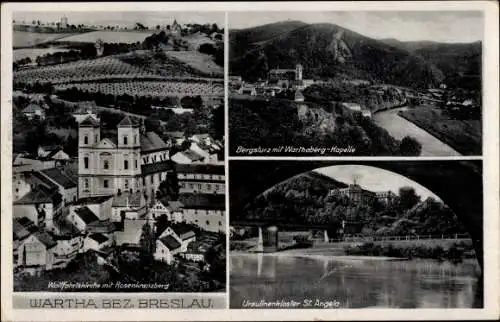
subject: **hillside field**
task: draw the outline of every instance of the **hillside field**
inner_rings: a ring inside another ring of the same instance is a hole
[[[13,31],[13,48],[20,47],[28,47],[37,45],[56,40],[65,37],[71,36],[74,34],[66,33],[40,33],[20,31]]]

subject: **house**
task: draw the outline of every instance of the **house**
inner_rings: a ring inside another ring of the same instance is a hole
[[[83,248],[84,251],[92,250],[96,250],[97,251],[110,246],[112,245],[112,240],[108,237],[105,235],[101,233],[92,233],[85,238]]]
[[[217,153],[219,149],[214,148],[211,144],[192,142],[189,148],[189,150],[203,157],[203,162],[206,163],[216,163],[218,158]]]
[[[225,232],[225,195],[215,194],[180,194],[179,200],[183,205],[183,211],[184,219],[186,223],[195,225],[204,230],[212,232]]]
[[[295,97],[294,98],[295,102],[304,102],[304,96],[298,89],[295,93]]]
[[[34,119],[36,117],[40,118],[41,120],[45,119],[45,112],[43,108],[39,105],[34,103],[30,103],[27,107],[22,110],[22,113],[30,120]]]
[[[154,255],[153,255],[155,259],[159,261],[166,262],[167,264],[171,264],[175,258],[173,256],[181,252],[181,246],[182,246],[181,242],[172,235],[167,235],[157,239],[156,243],[156,247]]]
[[[239,94],[246,95],[256,96],[257,94],[256,88],[252,86],[247,85],[242,85],[238,91]]]
[[[359,113],[362,109],[361,105],[356,103],[348,102],[345,102],[341,103],[342,106],[352,111],[359,111]]]
[[[143,192],[148,200],[154,200],[156,192],[158,189],[162,181],[166,180],[168,172],[172,171],[173,165],[171,161],[164,161],[160,163],[156,163],[146,164],[141,166],[142,174],[142,178]]]
[[[151,218],[148,219],[155,221],[159,217],[163,215],[167,216],[169,221],[173,221],[178,223],[183,221],[182,203],[178,201],[169,201],[165,199],[161,199],[156,201],[156,202],[150,209]]]
[[[203,253],[197,252],[184,252],[186,253],[182,253],[181,256],[182,257],[186,260],[196,262],[204,262],[205,260],[205,256]]]
[[[148,221],[140,219],[136,220],[130,220],[124,219],[122,230],[116,231],[115,234],[116,245],[120,246],[121,245],[132,247],[139,247],[143,229],[144,225],[148,224]]]
[[[59,204],[54,205],[56,192],[48,190],[42,187],[37,187],[18,200],[13,202],[13,218],[19,218],[26,217],[38,226],[51,226],[54,214],[54,212],[59,210],[61,205]]]
[[[166,136],[170,138],[175,146],[180,146],[185,140],[185,136],[184,132],[176,131],[178,132],[173,131],[175,132],[165,132]]]
[[[225,194],[225,169],[224,165],[204,164],[178,164],[175,166],[179,187],[179,193],[191,193],[214,194]]]
[[[76,202],[77,198],[78,189],[77,182],[77,178],[72,177],[68,175],[59,168],[51,168],[33,172],[32,174],[39,182],[47,184],[50,186],[49,182],[55,186],[62,197],[63,204],[71,203]]]
[[[64,267],[72,260],[81,252],[83,251],[83,243],[84,239],[82,235],[78,233],[73,233],[68,235],[64,234],[64,235],[51,234],[52,237],[57,244],[54,249],[54,266],[60,267]]]
[[[20,242],[18,246],[18,259],[17,266],[22,268],[25,271],[33,275],[40,270],[49,270],[53,268],[54,258],[54,249],[57,244],[47,232],[35,232]]]
[[[27,238],[33,234],[38,231],[38,227],[29,219],[25,217],[19,218],[13,218],[12,225],[13,231],[13,264],[15,268],[20,264],[19,257],[19,245]]]
[[[99,221],[99,217],[91,210],[85,206],[84,207],[71,209],[69,215],[65,218],[72,224],[81,232],[86,232],[89,224],[94,223]]]
[[[362,116],[364,117],[371,118],[372,116],[372,114],[370,110],[368,109],[363,109],[362,112]]]
[[[70,212],[74,211],[79,208],[87,207],[97,216],[99,221],[102,221],[111,219],[112,209],[113,196],[109,195],[108,196],[104,196],[90,197],[80,198],[70,206]]]
[[[19,155],[14,158],[13,163],[12,169],[13,173],[16,173],[30,171],[35,171],[44,169],[53,168],[56,166],[56,160],[52,159],[48,159],[44,158],[45,159],[36,158],[25,155]]]
[[[112,208],[111,221],[117,222],[122,221],[122,219],[137,219],[141,218],[145,215],[146,211],[146,201],[143,193],[139,192],[131,192],[127,191],[113,197]],[[124,217],[122,218],[122,213]]]
[[[175,153],[171,158],[171,159],[174,163],[179,164],[204,163],[205,157],[191,150],[188,149],[183,151]]]
[[[16,173],[14,172],[12,175],[12,191],[13,201],[16,201],[31,191],[31,186],[27,178],[30,175],[24,172]]]

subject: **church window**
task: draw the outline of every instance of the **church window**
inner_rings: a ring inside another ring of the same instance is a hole
[[[125,189],[128,189],[129,187],[129,181],[127,180],[125,180]]]
[[[108,180],[104,180],[103,183],[104,188],[109,188],[109,181]]]
[[[137,144],[137,135],[135,135],[134,138],[134,144]]]
[[[139,161],[135,160],[135,167],[137,170],[138,166],[138,162]]]
[[[108,160],[104,160],[103,168],[105,169],[109,169],[109,161]]]
[[[207,184],[207,190],[211,190],[212,187],[211,184]]]
[[[89,159],[88,157],[84,157],[84,168],[87,169],[89,168]]]
[[[84,136],[84,144],[88,144],[88,136]]]
[[[84,181],[84,188],[87,189],[89,188],[89,181],[90,180],[86,179]]]
[[[128,160],[124,160],[124,169],[127,170],[129,166]]]
[[[95,143],[98,143],[98,134],[95,134]]]
[[[126,145],[128,144],[128,140],[127,136],[124,136],[123,139],[123,144]]]

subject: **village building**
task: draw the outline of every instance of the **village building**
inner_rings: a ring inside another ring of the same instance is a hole
[[[56,160],[50,159],[45,158],[41,159],[37,157],[34,157],[23,154],[15,154],[13,157],[13,162],[12,169],[13,173],[18,173],[30,171],[35,171],[44,169],[53,168],[56,166]]]
[[[182,211],[183,204],[178,201],[170,201],[163,198],[156,201],[155,205],[150,208],[150,221],[154,221],[161,216],[166,216],[168,220],[174,222],[179,223],[184,221],[183,216],[183,209]]]
[[[17,248],[17,262],[16,266],[33,275],[39,273],[40,271],[52,269],[55,261],[54,253],[55,247],[57,244],[48,233],[38,231],[31,234],[26,238],[18,243]]]
[[[354,111],[361,112],[362,108],[360,104],[351,102],[342,102],[341,105],[346,108],[352,111]]]
[[[62,205],[55,202],[55,192],[47,189],[41,186],[39,186],[18,200],[13,202],[13,218],[20,218],[25,217],[32,221],[36,226],[40,227],[51,226],[54,215],[54,213],[59,213],[62,209]]]
[[[274,85],[283,88],[294,88],[302,83],[303,77],[303,67],[301,64],[297,64],[294,69],[282,69],[278,68],[269,70],[268,75],[268,84]]]
[[[36,117],[41,118],[39,119],[44,120],[46,116],[45,113],[44,109],[39,105],[34,103],[30,103],[27,107],[22,110],[22,113],[30,120],[34,119]]]
[[[204,163],[205,159],[205,157],[189,149],[183,151],[181,151],[174,154],[171,158],[172,161],[177,164],[185,164],[200,163]]]
[[[165,132],[166,136],[169,137],[173,145],[177,146],[181,146],[185,140],[185,132],[175,131],[173,132]]]
[[[143,218],[146,214],[146,200],[143,194],[139,192],[123,192],[123,193],[113,196],[112,207],[111,221],[118,222],[124,219],[136,219]]]
[[[183,218],[186,223],[195,225],[204,230],[212,232],[225,232],[225,195],[215,194],[180,194],[179,200],[183,205]]]
[[[13,201],[16,201],[31,191],[31,186],[27,178],[30,175],[24,172],[13,172],[12,183],[12,193]]]
[[[176,233],[171,227],[167,227],[163,232],[160,232],[156,242],[156,249],[154,255],[154,259],[161,261],[171,264],[174,259],[173,256],[187,251],[188,245],[196,239],[195,234],[192,230],[188,229],[178,229]]]
[[[224,165],[206,164],[178,164],[175,166],[179,188],[179,193],[190,193],[213,194],[217,194],[221,195],[225,194],[225,169]]]
[[[52,189],[55,188],[59,193],[62,197],[62,203],[65,204],[71,203],[76,201],[78,193],[77,184],[76,178],[71,177],[58,168],[53,168],[32,172],[31,174],[33,183],[34,181],[38,185],[44,185],[48,188]]]
[[[123,227],[115,232],[115,242],[117,246],[138,247],[140,247],[140,242],[143,230],[144,225],[151,224],[148,220],[141,219],[135,220],[129,220],[125,219],[123,222]]]

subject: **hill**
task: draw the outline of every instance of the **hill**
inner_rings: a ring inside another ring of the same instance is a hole
[[[454,47],[448,51],[455,54],[454,59],[439,56],[439,49],[447,44],[438,44],[425,47],[433,50],[414,52],[394,41],[381,41],[370,38],[334,24],[307,24],[294,21],[288,21],[241,30],[230,31],[230,73],[252,80],[266,77],[268,69],[277,68],[292,68],[298,63],[304,65],[304,78],[325,78],[342,76],[352,79],[364,79],[382,83],[387,83],[404,86],[426,88],[430,85],[437,86],[454,72],[453,65],[449,62],[462,59],[467,66],[470,60],[472,69],[474,59],[467,59],[468,47],[458,52],[453,52]]]
[[[403,42],[393,39],[384,39],[382,42],[407,51],[424,59],[428,62],[432,64],[441,71],[445,77],[444,82],[454,87],[459,87],[475,89],[480,89],[481,85],[482,61],[482,42],[479,41],[471,43],[441,43],[430,41],[423,41]]]

